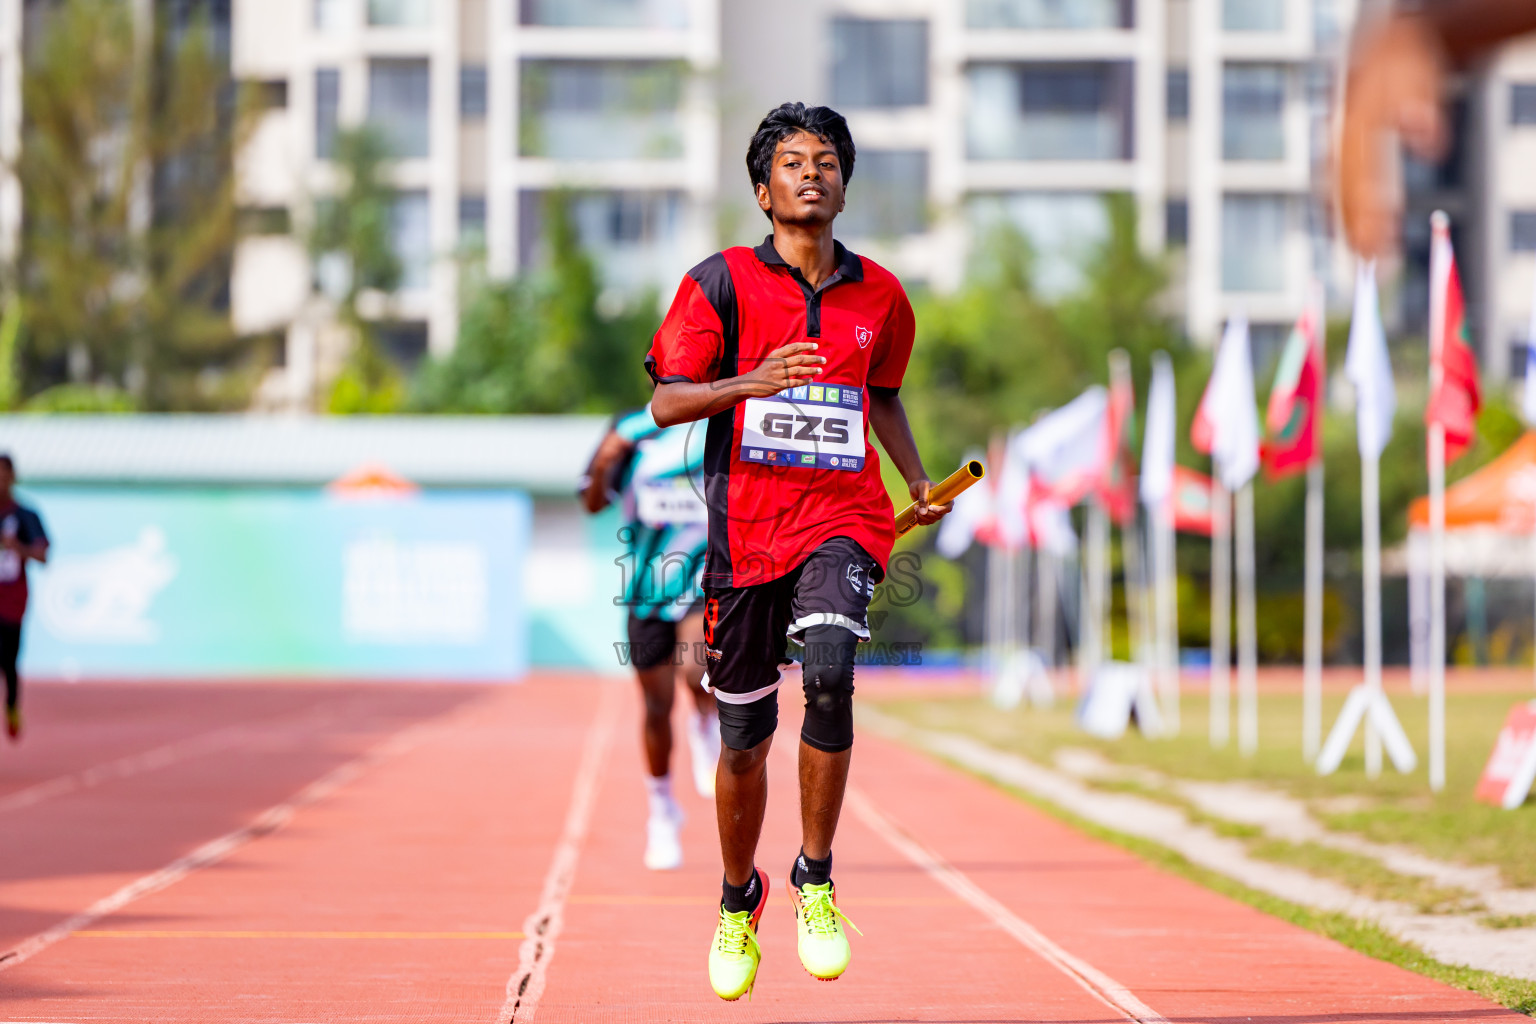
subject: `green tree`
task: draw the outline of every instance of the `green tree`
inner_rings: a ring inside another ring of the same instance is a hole
[[[918,336],[902,395],[926,461],[934,473],[957,464],[966,448],[985,445],[993,431],[1029,422],[1042,412],[1065,403],[1087,386],[1107,381],[1108,353],[1120,347],[1132,357],[1133,377],[1144,394],[1152,351],[1169,351],[1182,378],[1204,363],[1179,334],[1159,304],[1168,280],[1162,261],[1144,255],[1137,242],[1135,208],[1127,196],[1107,198],[1109,232],[1084,263],[1080,287],[1056,302],[1041,298],[1033,283],[1036,257],[1024,237],[1008,228],[986,237],[961,288],[954,295],[920,294],[914,299]]]
[[[457,346],[451,354],[426,361],[416,378],[409,406],[416,411],[454,413],[541,413],[604,412],[645,403],[650,389],[641,363],[658,322],[654,293],[643,293],[611,315],[604,315],[603,285],[592,259],[582,249],[564,195],[551,195],[545,203],[547,261],[509,281],[490,280],[475,267],[468,270]]]
[[[69,382],[63,404],[133,405],[150,409],[220,408],[242,405],[263,368],[258,345],[235,334],[227,307],[227,289],[237,226],[233,165],[255,119],[255,95],[235,88],[205,20],[177,30],[158,17],[146,29],[136,25],[131,5],[115,0],[63,0],[46,13],[22,68],[23,140],[13,170],[20,183],[24,211],[20,254],[11,286],[27,315],[18,358],[18,393],[33,407],[51,407],[55,397],[36,393],[64,378]]]
[[[308,245],[324,288],[336,302],[340,319],[352,336],[347,358],[326,403],[332,413],[384,413],[396,411],[405,399],[405,380],[380,349],[377,322],[362,315],[359,302],[365,292],[393,293],[400,285],[404,270],[394,248],[392,225],[395,195],[384,174],[390,155],[387,141],[377,129],[365,126],[337,134],[335,157],[344,184],[339,194],[318,201]]]

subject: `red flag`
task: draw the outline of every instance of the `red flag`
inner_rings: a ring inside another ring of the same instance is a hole
[[[1104,450],[1101,474],[1096,486],[1097,497],[1115,524],[1124,525],[1134,518],[1137,498],[1135,465],[1132,447],[1135,396],[1128,373],[1111,381],[1104,424]]]
[[[1210,536],[1213,531],[1212,479],[1208,476],[1182,466],[1174,465],[1172,487],[1169,499],[1174,528],[1179,532],[1194,533]]]
[[[1265,428],[1268,435],[1261,448],[1263,464],[1271,477],[1280,477],[1303,470],[1319,453],[1319,422],[1325,373],[1320,339],[1320,325],[1316,324],[1313,311],[1309,308],[1295,324],[1281,357],[1267,408]]]
[[[1431,289],[1442,289],[1439,296],[1432,295],[1432,307],[1441,310],[1441,323],[1431,328],[1431,371],[1432,391],[1426,410],[1425,424],[1443,426],[1446,463],[1453,461],[1471,445],[1476,433],[1476,415],[1481,405],[1476,362],[1468,337],[1463,293],[1447,226],[1437,225],[1433,234]],[[1445,269],[1436,275],[1437,262]]]

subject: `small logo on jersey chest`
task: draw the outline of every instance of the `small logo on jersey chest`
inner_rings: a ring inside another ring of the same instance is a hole
[[[855,326],[854,331],[855,337],[859,347],[862,349],[867,347],[873,337],[873,331],[867,327]]]

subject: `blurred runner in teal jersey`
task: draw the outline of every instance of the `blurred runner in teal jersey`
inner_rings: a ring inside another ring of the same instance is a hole
[[[620,533],[627,552],[620,563],[624,602],[628,610],[628,662],[634,667],[645,698],[643,731],[650,808],[644,864],[652,870],[671,870],[681,866],[682,852],[678,834],[684,816],[672,796],[670,769],[672,745],[671,715],[677,682],[686,686],[696,705],[688,717],[687,730],[695,787],[702,796],[713,796],[720,741],[714,697],[703,689],[704,660],[700,655],[704,637],[700,578],[707,537],[706,510],[697,481],[702,455],[701,438],[690,445],[691,426],[658,428],[648,406],[617,418],[597,449],[583,483],[582,496],[587,512],[596,513],[615,500],[621,502],[624,522]]]

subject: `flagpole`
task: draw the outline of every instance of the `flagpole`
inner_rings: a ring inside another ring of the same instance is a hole
[[[1321,704],[1322,674],[1323,520],[1323,462],[1319,456],[1308,466],[1305,514],[1306,523],[1303,706],[1303,758],[1309,764],[1314,762],[1320,749],[1322,720]]]
[[[1430,486],[1431,554],[1429,673],[1429,778],[1431,789],[1437,792],[1445,787],[1445,728],[1444,715],[1446,644],[1445,609],[1445,437],[1443,425],[1436,423],[1429,428],[1429,478]]]
[[[1054,675],[1056,664],[1056,575],[1058,571],[1055,556],[1043,546],[1037,551],[1036,562],[1035,641],[1040,649],[1042,659],[1048,672]]]
[[[1381,619],[1380,596],[1379,477],[1378,458],[1362,458],[1362,515],[1364,558],[1363,597],[1365,684],[1372,705],[1378,700],[1381,690]],[[1380,775],[1382,753],[1380,736],[1371,715],[1365,717],[1365,764],[1367,777],[1374,779]]]
[[[1434,792],[1444,787],[1444,699],[1446,648],[1445,608],[1445,473],[1446,451],[1444,423],[1436,422],[1429,425],[1428,458],[1430,520],[1430,572],[1429,719],[1429,783]],[[1435,395],[1442,382],[1446,303],[1450,272],[1449,222],[1445,212],[1436,210],[1431,216],[1432,236],[1430,276],[1430,396]]]
[[[1311,410],[1314,420],[1314,453],[1306,471],[1305,522],[1305,574],[1303,660],[1303,752],[1306,763],[1313,763],[1321,746],[1322,636],[1324,532],[1324,463],[1321,443],[1322,413],[1320,408]],[[1322,282],[1314,277],[1310,287],[1310,309],[1317,356],[1317,368],[1322,377],[1319,386],[1319,399],[1326,397],[1327,348],[1326,307]]]
[[[1180,730],[1180,674],[1177,617],[1177,582],[1176,543],[1170,506],[1165,500],[1155,510],[1159,576],[1157,587],[1159,642],[1162,671],[1165,728],[1170,735],[1177,735]]]
[[[1231,502],[1229,493],[1221,482],[1220,469],[1213,458],[1212,503],[1212,556],[1210,668],[1210,741],[1214,747],[1224,747],[1228,741],[1230,728],[1229,694],[1230,688],[1230,574],[1231,545],[1229,525]]]
[[[1236,534],[1238,672],[1238,747],[1243,756],[1251,756],[1256,752],[1258,743],[1258,717],[1256,683],[1256,638],[1254,516],[1253,486],[1250,480],[1236,494]]]

